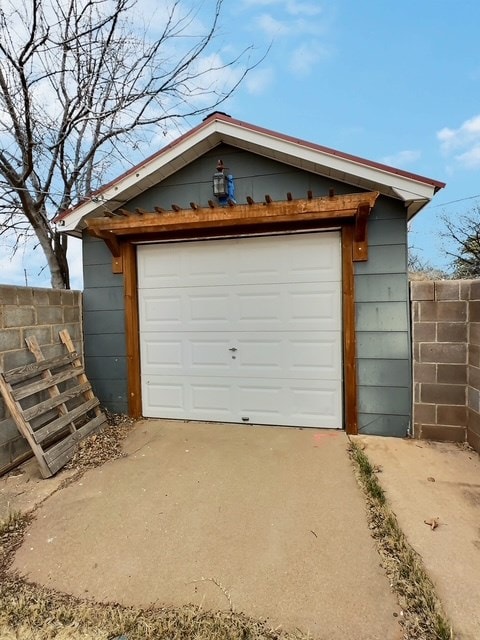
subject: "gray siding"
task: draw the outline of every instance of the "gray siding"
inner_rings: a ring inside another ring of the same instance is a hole
[[[407,255],[405,211],[400,203],[381,197],[378,202],[368,223],[369,259],[367,263],[356,263],[355,272],[360,431],[366,433],[402,436],[406,434],[410,419],[410,374],[409,319],[406,270]],[[222,144],[127,204],[126,209],[138,207],[150,210],[157,206],[170,210],[172,203],[188,209],[191,201],[205,207],[212,196],[211,180],[218,160],[222,159],[234,176],[237,202],[244,203],[248,195],[258,202],[268,194],[274,199],[283,200],[290,191],[295,199],[305,197],[309,189],[316,196],[326,195],[331,187],[338,194],[357,192],[359,188],[308,173]],[[97,393],[105,406],[113,411],[126,411],[127,403],[123,292],[123,277],[111,273],[111,256],[103,243],[86,237],[84,244],[85,294],[85,341],[88,371]]]
[[[357,333],[357,358],[359,393],[359,429],[361,433],[405,436],[410,423],[411,403],[410,328],[407,279],[407,229],[405,212],[400,203],[381,197],[377,202],[368,224],[369,258],[367,262],[355,264],[356,311]]]
[[[84,234],[83,243],[84,283],[84,340],[86,371],[95,393],[103,406],[110,411],[118,413],[128,413],[127,393],[125,323],[123,285],[123,276],[112,273],[112,257],[104,242]]]

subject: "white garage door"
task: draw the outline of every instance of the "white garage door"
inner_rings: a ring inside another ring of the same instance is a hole
[[[138,246],[138,269],[143,416],[228,422],[342,428],[341,250],[339,232],[318,233],[149,245]]]

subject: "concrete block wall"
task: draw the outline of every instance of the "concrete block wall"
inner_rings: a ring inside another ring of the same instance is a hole
[[[471,281],[470,291],[469,310],[468,358],[467,384],[467,441],[476,451],[480,452],[480,281]]]
[[[417,281],[410,284],[412,312],[413,370],[414,401],[413,412],[413,432],[415,437],[438,440],[462,442],[468,441],[480,452],[480,281],[458,280],[454,281]]]
[[[60,330],[67,328],[79,353],[83,354],[82,333],[82,293],[77,291],[41,289],[0,285],[0,369],[4,371],[35,361],[33,357],[26,347],[25,338],[35,335],[46,359],[64,353],[64,348],[60,341],[58,334]],[[0,474],[25,457],[30,450],[28,444],[20,434],[4,405],[0,396]]]

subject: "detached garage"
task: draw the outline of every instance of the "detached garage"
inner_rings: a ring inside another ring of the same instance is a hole
[[[285,136],[215,113],[193,130],[62,216],[65,232],[84,238],[84,330],[87,373],[104,406],[112,411],[159,418],[343,429],[351,432],[405,435],[410,426],[411,388],[406,239],[408,222],[444,184]]]

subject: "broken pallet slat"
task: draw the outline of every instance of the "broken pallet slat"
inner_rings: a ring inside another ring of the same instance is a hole
[[[46,360],[35,337],[26,337],[26,344],[37,361],[0,374],[0,391],[7,407],[20,432],[27,440],[39,464],[41,473],[44,478],[51,476],[68,462],[73,455],[76,444],[82,439],[107,421],[85,373],[81,359],[67,331],[63,330],[58,334],[68,354]]]
[[[64,429],[72,419],[74,421],[83,415],[96,408],[99,404],[98,398],[94,398],[87,401],[75,409],[51,422],[34,432],[34,438],[39,445],[52,436]]]
[[[74,354],[68,353],[69,354],[43,361],[40,363],[31,363],[8,371],[3,374],[6,381],[10,384],[15,384],[39,375],[43,371],[71,364],[74,360],[78,359],[78,354]]]
[[[13,390],[12,393],[13,397],[17,400],[21,400],[25,398],[45,390],[60,383],[65,382],[74,378],[81,373],[85,372],[82,367],[78,372],[76,367],[73,369],[68,369],[59,373],[55,374],[50,378],[46,378],[39,381],[21,387]]]

